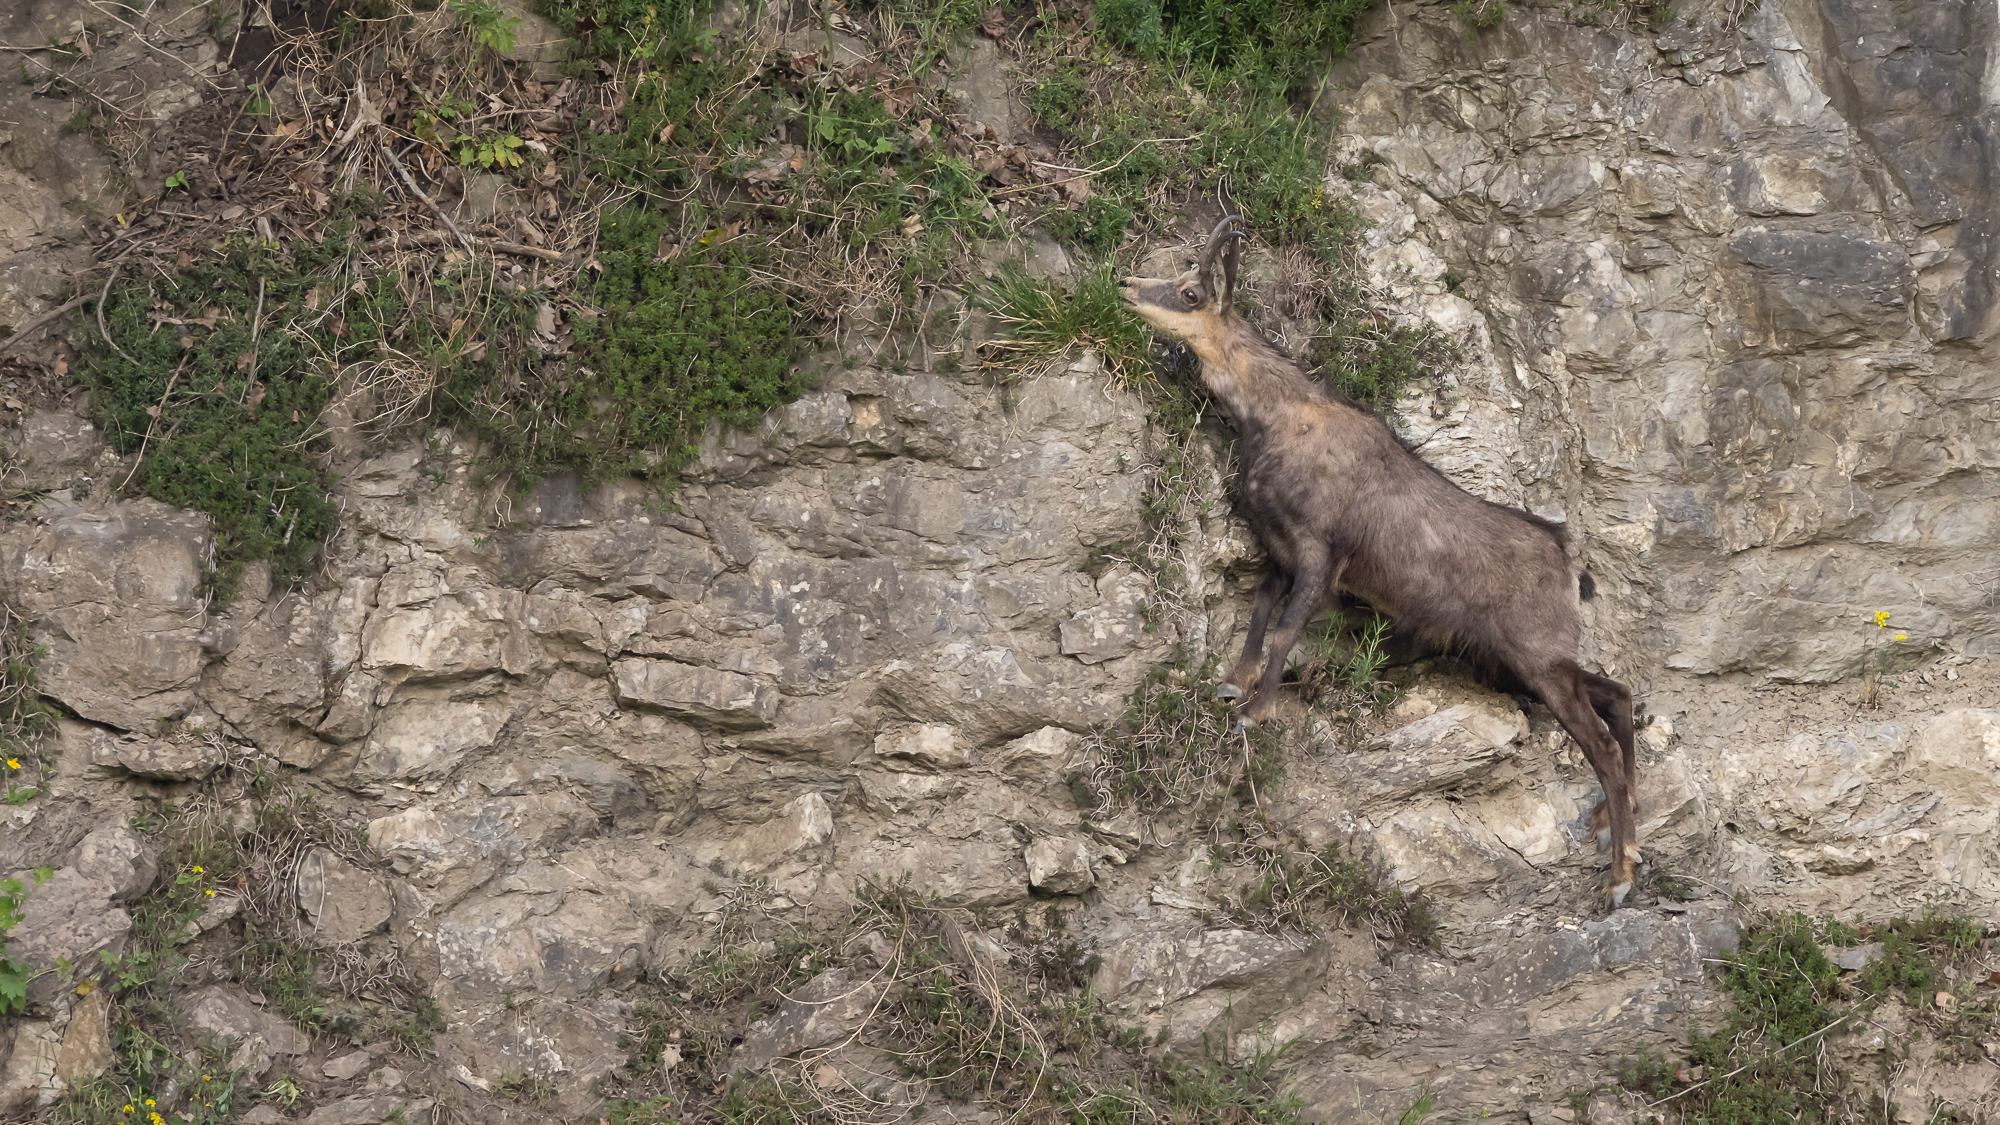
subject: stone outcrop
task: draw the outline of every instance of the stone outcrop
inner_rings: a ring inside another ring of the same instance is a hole
[[[1993,113],[1977,97],[2000,17],[1980,4],[1942,8],[1914,1],[1872,6],[1779,2],[1751,5],[1739,28],[1704,7],[1657,35],[1617,33],[1522,14],[1474,40],[1424,8],[1372,22],[1373,37],[1335,68],[1347,160],[1380,160],[1351,196],[1374,225],[1363,254],[1407,314],[1460,332],[1476,361],[1404,413],[1407,429],[1464,482],[1572,526],[1601,591],[1593,633],[1604,660],[1654,687],[1673,671],[1823,683],[1859,673],[1868,662],[1993,652],[1996,618],[1974,575],[1995,550],[1995,420],[1976,406],[2000,390],[1990,345],[1996,322]],[[1900,642],[1860,627],[1877,610],[1892,612]]]

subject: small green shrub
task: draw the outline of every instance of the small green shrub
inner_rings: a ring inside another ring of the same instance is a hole
[[[1253,0],[1231,3],[1221,0],[1111,0],[1096,7],[1097,28],[1111,41],[1145,58],[1180,56],[1220,69],[1236,66],[1269,73],[1281,87],[1297,84],[1350,48],[1360,19],[1377,0]]]
[[[463,366],[441,396],[447,419],[460,419],[492,446],[499,466],[525,484],[556,471],[576,471],[591,481],[634,470],[668,482],[696,454],[700,437],[711,420],[734,426],[754,426],[762,411],[791,401],[806,384],[793,365],[806,343],[790,331],[793,312],[780,293],[752,283],[745,254],[733,246],[702,247],[659,261],[659,248],[676,224],[660,213],[627,207],[601,221],[597,272],[587,293],[597,315],[577,322],[575,356],[556,379],[498,379],[487,367]]]
[[[1505,19],[1507,7],[1503,0],[1457,0],[1452,11],[1466,30],[1466,37],[1469,41],[1479,32],[1499,26]]]
[[[476,48],[504,54],[514,49],[521,20],[517,17],[507,16],[503,10],[488,0],[448,0],[447,8],[468,31]]]
[[[20,908],[27,895],[26,887],[16,878],[0,879],[0,1015],[22,1012],[25,1007],[26,985],[36,972],[30,965],[7,958],[4,938],[21,922]],[[43,868],[35,870],[33,878],[38,885],[53,876],[53,869]]]
[[[115,348],[99,342],[85,368],[94,414],[110,445],[121,454],[145,453],[131,480],[145,494],[169,504],[204,512],[213,520],[217,544],[214,592],[226,603],[245,560],[268,558],[277,583],[302,579],[316,565],[320,544],[337,526],[338,512],[319,461],[325,435],[317,420],[330,394],[325,369],[305,335],[283,330],[302,310],[311,281],[270,247],[238,241],[218,259],[190,266],[164,278],[122,281],[112,287],[101,310]],[[97,339],[97,323],[86,317],[85,339]]]
[[[1397,689],[1380,677],[1389,659],[1387,646],[1393,631],[1393,621],[1372,610],[1351,615],[1337,607],[1321,615],[1309,625],[1299,650],[1300,681],[1307,704],[1319,705],[1335,698],[1379,706],[1392,702]]]
[[[1458,350],[1448,337],[1429,325],[1383,325],[1352,295],[1334,291],[1321,303],[1327,326],[1312,342],[1311,358],[1326,374],[1330,386],[1351,400],[1377,412],[1389,413],[1408,388],[1449,368],[1458,358]]]
[[[1874,1083],[1856,1078],[1849,1068],[1825,1066],[1827,1036],[1860,1031],[1874,1006],[1896,993],[1908,998],[1918,1025],[1937,1038],[1939,1058],[1977,1057],[1996,1024],[1996,1003],[1967,987],[1955,995],[1932,993],[1944,979],[1938,957],[1954,959],[1961,967],[1981,964],[1985,929],[1980,922],[1933,900],[1915,922],[1900,918],[1881,926],[1849,925],[1833,921],[1818,924],[1800,913],[1787,913],[1742,934],[1738,949],[1725,954],[1718,982],[1732,1007],[1712,1033],[1691,1026],[1689,1055],[1685,1068],[1641,1045],[1638,1055],[1619,1062],[1619,1083],[1669,1107],[1677,1120],[1688,1122],[1887,1120]],[[1844,983],[1821,944],[1856,944],[1873,934],[1882,936],[1882,954]]]

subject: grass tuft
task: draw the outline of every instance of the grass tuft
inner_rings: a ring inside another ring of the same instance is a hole
[[[1097,352],[1106,370],[1121,384],[1131,389],[1144,383],[1148,367],[1149,331],[1125,306],[1109,262],[1090,272],[1074,290],[1053,279],[1031,277],[1016,263],[1004,263],[991,283],[980,292],[983,302],[1008,329],[1006,336],[995,343],[1007,355],[1009,367],[1041,362],[1073,350],[1086,349]]]

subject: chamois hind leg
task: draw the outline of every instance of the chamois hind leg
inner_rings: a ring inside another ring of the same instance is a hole
[[[1565,660],[1522,677],[1529,687],[1551,710],[1584,752],[1606,796],[1602,803],[1612,855],[1604,891],[1611,907],[1621,906],[1631,889],[1639,860],[1633,804],[1632,776],[1626,769],[1623,746],[1613,738],[1592,703],[1586,674],[1575,663]]]
[[[1637,776],[1631,693],[1622,683],[1585,671],[1582,675],[1587,695],[1593,709],[1603,721],[1622,751],[1623,767],[1631,787],[1631,806],[1634,813],[1638,811],[1636,792]],[[1600,849],[1608,846],[1610,834],[1609,821],[1604,802],[1592,810],[1591,823]]]
[[[1290,575],[1274,561],[1269,561],[1257,592],[1244,648],[1239,660],[1218,689],[1218,698],[1237,699],[1245,694],[1243,685],[1251,684],[1257,677],[1262,658],[1264,641],[1270,616],[1278,599],[1284,596],[1290,584]]]
[[[1280,687],[1288,656],[1296,645],[1306,625],[1317,612],[1330,590],[1335,588],[1345,567],[1345,557],[1335,560],[1327,550],[1302,552],[1292,577],[1290,596],[1268,654],[1262,678],[1256,693],[1240,711],[1239,726],[1248,726],[1270,719],[1275,713]]]

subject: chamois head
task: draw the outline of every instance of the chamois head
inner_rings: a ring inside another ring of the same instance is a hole
[[[1123,299],[1155,329],[1196,346],[1223,335],[1226,321],[1233,316],[1232,307],[1241,243],[1247,236],[1240,230],[1231,228],[1242,220],[1236,216],[1226,217],[1214,228],[1198,266],[1176,278],[1160,279],[1129,277],[1120,282]],[[1214,270],[1220,258],[1222,285],[1218,291]]]

